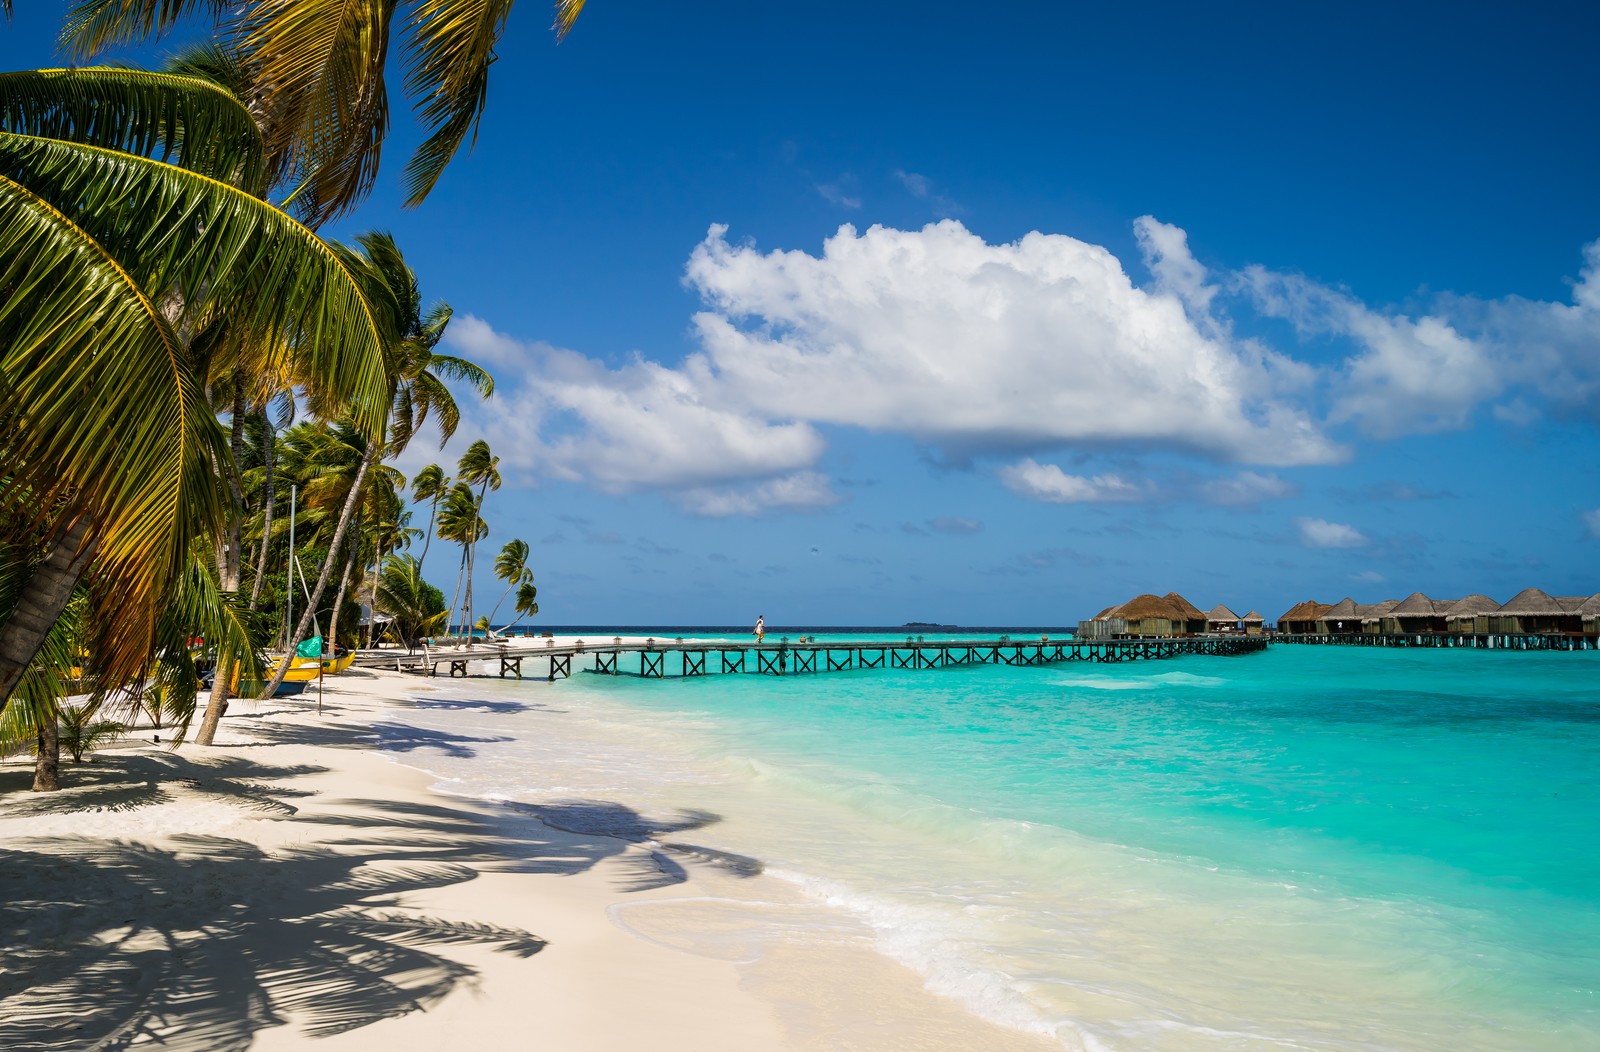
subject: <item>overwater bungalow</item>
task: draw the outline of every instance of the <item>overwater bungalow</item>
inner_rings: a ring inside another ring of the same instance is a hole
[[[1142,594],[1117,608],[1115,615],[1126,623],[1126,635],[1138,637],[1170,637],[1187,633],[1185,611],[1173,605],[1168,599],[1150,594]]]
[[[1306,600],[1297,604],[1280,616],[1277,623],[1279,632],[1291,634],[1311,634],[1317,632],[1317,619],[1330,607],[1314,600]]]
[[[1244,628],[1241,618],[1225,605],[1219,604],[1205,615],[1207,631],[1222,633],[1233,633],[1242,632]]]
[[[1313,631],[1319,634],[1341,634],[1359,631],[1362,617],[1353,598],[1347,596],[1323,611],[1314,621],[1315,627]]]
[[[1443,632],[1448,630],[1445,612],[1456,600],[1433,600],[1418,590],[1378,616],[1379,630],[1384,633],[1410,633]]]
[[[1578,633],[1583,632],[1583,618],[1579,611],[1584,601],[1580,599],[1569,609],[1560,601],[1538,588],[1527,588],[1518,594],[1489,616],[1489,631],[1493,633],[1516,634],[1559,633],[1565,632]]]
[[[1501,607],[1500,603],[1485,595],[1475,593],[1458,600],[1447,609],[1444,614],[1447,630],[1452,632],[1486,634],[1489,630],[1489,617]]]
[[[1265,618],[1253,609],[1241,619],[1245,635],[1261,636],[1265,630]]]
[[[1207,631],[1207,614],[1178,593],[1174,591],[1166,594],[1163,598],[1179,613],[1182,626],[1178,634],[1199,634]]]

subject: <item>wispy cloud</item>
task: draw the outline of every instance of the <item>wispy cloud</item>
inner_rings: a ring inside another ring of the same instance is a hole
[[[1137,501],[1144,495],[1139,486],[1116,475],[1099,475],[1091,477],[1067,474],[1058,465],[1038,463],[1030,457],[1018,463],[1001,468],[999,476],[1007,487],[1024,496],[1051,503],[1096,503]]]
[[[1600,539],[1600,508],[1581,512],[1581,518],[1590,537]]]
[[[892,174],[912,196],[928,203],[939,218],[949,218],[960,214],[965,210],[953,200],[938,190],[931,179],[924,175],[895,168]]]

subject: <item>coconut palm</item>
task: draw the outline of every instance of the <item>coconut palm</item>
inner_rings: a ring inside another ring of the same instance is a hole
[[[92,563],[95,577],[94,650],[111,682],[138,679],[144,672],[153,623],[194,539],[222,535],[230,504],[213,467],[231,456],[226,436],[207,409],[187,336],[226,314],[235,331],[267,347],[296,377],[314,377],[317,397],[345,404],[358,428],[380,435],[388,406],[382,324],[344,258],[290,216],[253,195],[263,178],[263,137],[246,107],[226,90],[197,78],[117,68],[0,73],[0,437],[0,452],[16,472],[0,495],[0,518],[26,523],[43,541],[0,625],[0,707],[12,690]]]
[[[534,578],[532,572],[527,567],[530,550],[528,544],[520,539],[514,539],[504,545],[495,562],[495,573],[497,578],[508,582],[506,590],[501,594],[487,620],[492,624],[499,607],[514,588],[522,584],[531,584]]]
[[[259,112],[277,168],[273,176],[289,185],[292,205],[312,226],[350,210],[367,196],[374,182],[390,117],[385,74],[393,24],[401,26],[399,48],[407,67],[403,85],[429,135],[406,166],[407,205],[420,204],[468,135],[475,136],[487,98],[488,74],[513,3],[509,0],[413,0],[405,5],[369,0],[353,3],[330,0],[246,0],[235,7],[212,0],[84,0],[71,12],[62,40],[76,59],[91,57],[112,46],[140,42],[167,32],[181,21],[199,15],[223,18],[222,39],[254,72],[251,106]],[[581,12],[586,0],[558,0],[555,30],[564,38]]]
[[[445,627],[448,616],[441,591],[422,579],[420,561],[408,555],[402,554],[390,557],[384,561],[377,588],[375,610],[380,610],[392,618],[391,627],[397,642],[409,648],[415,645],[418,640],[438,632]]]
[[[451,315],[447,305],[439,305],[424,315],[415,277],[391,237],[381,232],[361,235],[355,248],[341,246],[338,253],[352,273],[358,275],[368,300],[385,319],[388,408],[393,427],[387,444],[369,443],[357,469],[356,478],[343,507],[312,597],[289,641],[291,652],[303,637],[330,578],[330,574],[357,507],[362,484],[382,452],[399,453],[432,411],[446,440],[459,422],[458,408],[438,373],[469,383],[486,397],[493,392],[493,381],[483,369],[462,359],[433,352]],[[289,661],[283,661],[262,697],[275,691],[288,671]]]
[[[424,545],[422,553],[418,558],[418,562],[425,562],[427,552],[434,532],[439,504],[446,494],[453,481],[438,464],[429,464],[420,470],[413,478],[412,499],[418,502],[426,500],[430,502],[430,517],[428,526],[424,534]]]
[[[498,469],[499,458],[493,455],[487,442],[479,438],[469,446],[458,463],[458,477],[467,484],[479,486],[479,493],[475,503],[477,514],[481,515],[487,492],[491,489],[498,491],[502,483],[502,477]],[[466,546],[465,591],[462,622],[466,626],[472,622],[474,558],[477,540],[488,533],[486,527],[483,534],[469,538]]]
[[[518,614],[517,618],[506,626],[507,630],[515,626],[525,616],[534,616],[538,614],[539,608],[536,601],[537,589],[531,580],[519,585],[517,597],[514,608]]]
[[[487,533],[487,525],[478,514],[478,505],[468,485],[464,482],[457,482],[445,497],[439,518],[437,530],[439,538],[462,545],[462,554],[455,593],[448,609],[453,618],[457,611],[466,574],[470,546]],[[463,618],[461,623],[464,627],[467,621]]]

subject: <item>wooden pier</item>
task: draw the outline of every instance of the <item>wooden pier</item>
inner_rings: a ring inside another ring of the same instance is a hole
[[[364,651],[355,663],[436,676],[442,666],[450,676],[467,676],[473,663],[486,663],[502,677],[524,678],[524,662],[548,662],[542,670],[548,680],[571,676],[575,666],[591,673],[661,679],[739,673],[777,676],[880,669],[918,670],[990,664],[1024,667],[1074,662],[1111,663],[1195,655],[1232,656],[1264,651],[1269,641],[1262,636],[1112,640],[1015,640],[907,641],[903,642],[853,641],[762,644],[708,641],[555,644],[538,640],[510,640],[505,643],[423,649],[419,651]]]
[[[1589,635],[1546,633],[1536,634],[1436,632],[1430,633],[1338,633],[1276,634],[1273,642],[1306,645],[1332,645],[1398,648],[1487,649],[1526,651],[1592,651],[1600,649],[1600,637]]]

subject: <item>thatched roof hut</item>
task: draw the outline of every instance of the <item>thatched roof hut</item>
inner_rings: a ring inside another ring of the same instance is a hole
[[[1281,615],[1277,622],[1279,631],[1288,634],[1307,634],[1317,632],[1316,621],[1329,606],[1313,600],[1306,600],[1297,604]]]
[[[1214,632],[1236,632],[1242,629],[1241,618],[1225,605],[1219,604],[1205,614],[1207,631]]]
[[[1353,599],[1348,596],[1327,608],[1316,619],[1317,631],[1326,634],[1358,631],[1362,616]]]
[[[1463,598],[1450,605],[1444,612],[1448,631],[1457,632],[1488,633],[1490,616],[1500,609],[1501,604],[1486,595],[1474,593]]]
[[[1151,594],[1141,594],[1118,607],[1113,615],[1126,621],[1129,636],[1150,636],[1167,637],[1185,633],[1186,612],[1171,603],[1168,599]]]
[[[1446,631],[1448,627],[1443,614],[1443,607],[1418,590],[1403,600],[1396,602],[1389,610],[1377,616],[1383,632],[1417,633]]]
[[[1259,635],[1263,633],[1265,625],[1265,619],[1255,610],[1253,609],[1241,619],[1246,635]]]
[[[1187,633],[1200,633],[1207,630],[1207,615],[1184,597],[1174,591],[1166,594],[1163,598],[1182,614],[1185,627],[1183,631]]]
[[[1528,588],[1520,592],[1490,616],[1490,631],[1515,634],[1582,631],[1582,617],[1575,611],[1567,611],[1559,601],[1538,588]]]

